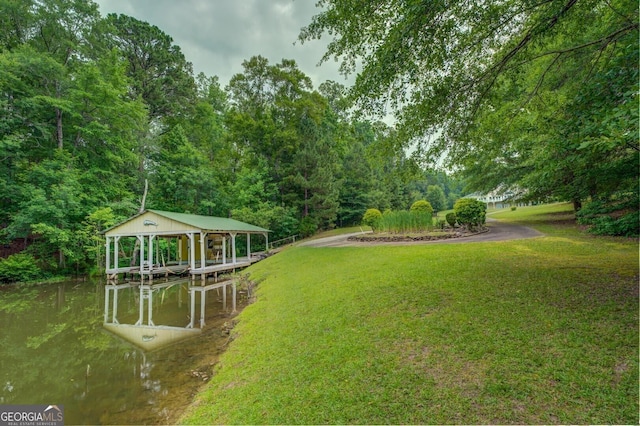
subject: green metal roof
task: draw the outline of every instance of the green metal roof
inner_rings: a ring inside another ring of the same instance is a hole
[[[267,229],[242,222],[234,219],[181,213],[153,210],[147,210],[148,211],[175,221],[198,228],[209,231],[218,231],[233,232],[233,231],[258,233],[271,232]]]

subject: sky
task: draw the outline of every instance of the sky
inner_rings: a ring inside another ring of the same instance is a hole
[[[101,14],[115,13],[128,15],[156,26],[174,39],[174,44],[180,47],[187,60],[193,64],[195,76],[201,71],[208,76],[218,76],[222,87],[226,86],[233,75],[243,71],[242,62],[256,55],[266,57],[273,66],[284,59],[294,59],[300,70],[312,79],[315,88],[327,80],[332,80],[348,86],[353,82],[352,77],[348,80],[338,72],[338,64],[331,61],[318,65],[329,39],[300,43],[297,39],[300,29],[310,23],[312,17],[321,11],[315,7],[316,0],[94,0],[99,6]]]

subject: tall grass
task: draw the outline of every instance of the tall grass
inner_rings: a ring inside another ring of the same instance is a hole
[[[383,214],[378,226],[378,230],[382,232],[399,233],[403,233],[422,232],[431,230],[433,226],[432,216],[423,212],[399,211],[388,211]]]

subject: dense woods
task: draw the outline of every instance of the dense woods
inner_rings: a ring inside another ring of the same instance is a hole
[[[385,123],[357,118],[347,95],[349,89],[329,80],[316,88],[291,59],[274,64],[259,56],[245,59],[242,73],[235,75],[226,85],[213,75],[195,74],[179,48],[161,29],[126,15],[101,16],[96,4],[87,0],[0,0],[0,236],[0,241],[9,252],[25,251],[7,270],[24,270],[27,277],[39,275],[33,268],[33,257],[41,270],[51,273],[90,272],[101,254],[100,230],[138,212],[146,180],[149,186],[145,207],[235,218],[273,230],[272,240],[295,234],[309,235],[321,229],[358,224],[367,208],[406,209],[417,199],[428,199],[436,209],[450,208],[463,191],[461,180],[427,167],[401,147],[399,132]]]
[[[549,1],[507,0],[489,5],[454,1],[445,5],[432,2],[321,0],[319,14],[299,33],[302,42],[332,34],[325,59],[341,59],[344,73],[358,72],[353,88],[329,80],[316,87],[293,60],[284,58],[277,64],[257,55],[242,62],[243,71],[224,83],[214,75],[196,74],[178,46],[160,28],[126,15],[100,15],[97,5],[89,0],[0,0],[0,239],[4,255],[24,251],[7,270],[21,265],[32,277],[37,271],[85,273],[100,266],[101,230],[137,212],[147,182],[146,208],[231,217],[273,230],[272,239],[360,223],[366,209],[405,210],[416,200],[427,199],[435,211],[447,209],[465,192],[507,189],[522,200],[566,200],[574,203],[579,220],[601,234],[638,235],[638,162],[638,16],[636,2],[588,0]],[[376,118],[391,112],[398,118],[393,127]],[[433,164],[443,164],[456,173],[438,171]]]

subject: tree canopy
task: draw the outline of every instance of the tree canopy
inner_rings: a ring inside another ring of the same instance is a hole
[[[431,158],[446,156],[448,166],[464,170],[474,188],[487,191],[502,185],[520,188],[523,197],[533,199],[554,197],[573,200],[577,208],[586,199],[623,197],[638,191],[638,23],[637,2],[626,0],[509,0],[485,2],[401,0],[360,2],[356,0],[322,0],[318,3],[323,9],[299,35],[302,42],[329,35],[330,39],[323,61],[338,59],[344,73],[357,73],[355,85],[350,93],[362,111],[375,114],[395,112],[399,131],[406,144],[419,142]]]
[[[309,79],[290,58],[273,64],[260,55],[244,60],[242,72],[233,76],[225,88],[216,76],[194,75],[191,66],[171,37],[159,28],[129,16],[112,14],[100,18],[96,4],[88,0],[0,0],[0,169],[0,241],[26,250],[46,272],[83,271],[100,267],[100,230],[139,211],[145,180],[149,186],[146,208],[237,218],[272,230],[271,240],[359,222],[367,208],[406,209],[414,199],[423,198],[428,185],[441,185],[448,196],[456,193],[444,186],[459,180],[421,168],[398,147],[398,134],[391,126],[352,117],[346,87],[328,80],[315,89]]]

